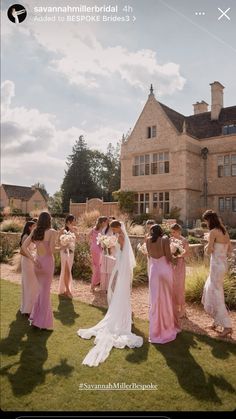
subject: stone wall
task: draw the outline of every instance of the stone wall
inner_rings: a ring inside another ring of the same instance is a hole
[[[2,242],[3,239],[7,237],[9,241],[10,244],[15,248],[19,247],[20,237],[21,239],[21,233],[2,232],[1,232],[0,233],[0,241]]]

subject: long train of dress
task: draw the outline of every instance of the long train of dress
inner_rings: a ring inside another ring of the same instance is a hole
[[[126,345],[130,348],[141,347],[143,343],[143,338],[131,332],[131,326],[132,322],[131,313],[131,291],[130,287],[135,261],[131,246],[127,235],[125,235],[125,244],[122,252],[117,244],[116,263],[111,276],[109,284],[108,293],[109,308],[104,318],[96,325],[88,329],[79,329],[77,334],[84,339],[89,339],[95,335],[95,345],[89,352],[82,363],[89,366],[97,366],[106,360],[112,348],[113,347],[123,349]],[[113,289],[113,282],[115,279],[115,286]]]

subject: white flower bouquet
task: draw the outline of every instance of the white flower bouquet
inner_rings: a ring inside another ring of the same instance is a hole
[[[60,243],[63,248],[65,248],[64,252],[65,251],[67,253],[73,253],[75,248],[75,234],[69,231],[65,230],[64,230],[63,234],[60,237]]]
[[[104,235],[100,233],[99,232],[97,239],[97,244],[101,246],[104,251],[106,251],[106,253],[109,253],[109,249],[115,246],[117,242],[117,237],[114,235],[110,236]]]
[[[184,249],[183,246],[182,241],[174,238],[171,238],[170,241],[170,247],[171,253],[174,257],[178,257],[182,255],[184,253]]]
[[[143,255],[147,255],[148,253],[146,243],[140,244],[142,243],[138,243],[137,248],[137,250],[143,254]]]
[[[209,241],[209,233],[204,233],[204,237],[202,238],[206,241]]]

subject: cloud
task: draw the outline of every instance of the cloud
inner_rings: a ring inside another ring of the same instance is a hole
[[[8,183],[17,183],[23,185],[30,185],[38,181],[45,184],[49,192],[53,193],[60,188],[66,167],[66,160],[68,155],[71,154],[72,148],[79,136],[83,134],[89,146],[104,151],[109,142],[115,143],[121,139],[122,132],[112,127],[102,125],[98,127],[85,131],[84,123],[79,127],[73,127],[63,130],[57,128],[58,122],[55,115],[40,112],[38,109],[29,109],[25,107],[21,107],[13,106],[12,99],[17,91],[13,81],[8,80],[2,83],[1,88],[4,94],[3,108],[1,128],[2,134],[2,181]]]
[[[158,91],[159,95],[170,95],[183,88],[185,81],[184,77],[180,73],[180,67],[178,63],[169,62],[162,64],[158,63],[158,57],[156,52],[150,49],[130,50],[127,48],[119,45],[111,47],[104,47],[96,38],[94,34],[85,32],[81,34],[75,26],[71,26],[70,30],[66,29],[62,31],[58,28],[58,31],[48,32],[45,27],[34,22],[32,29],[32,33],[38,43],[56,56],[51,59],[50,66],[51,69],[64,75],[70,83],[80,86],[85,86],[90,89],[98,89],[103,86],[106,79],[109,80],[118,75],[121,80],[130,86],[138,88],[142,92],[146,91],[151,82],[158,87]]]
[[[6,80],[2,83],[1,88],[1,95],[2,99],[1,102],[2,111],[7,110],[10,105],[12,101],[12,99],[15,95],[15,87],[13,82],[9,80]]]

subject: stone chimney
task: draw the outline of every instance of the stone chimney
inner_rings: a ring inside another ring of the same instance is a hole
[[[220,112],[223,107],[223,92],[224,86],[220,83],[218,81],[214,81],[214,82],[210,84],[211,88],[211,120],[218,120]]]
[[[203,100],[200,102],[195,102],[197,103],[193,104],[194,110],[194,115],[200,114],[201,113],[208,112],[208,104],[204,101]]]

